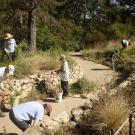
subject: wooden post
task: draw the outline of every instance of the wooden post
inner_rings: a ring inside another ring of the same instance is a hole
[[[129,135],[132,135],[132,116],[134,115],[130,114],[129,117]]]

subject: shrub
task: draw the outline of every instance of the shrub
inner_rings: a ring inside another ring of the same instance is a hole
[[[97,47],[97,45],[98,44],[100,45],[98,45],[100,48],[102,46],[103,47],[107,44],[103,44],[106,42],[106,38],[104,34],[100,32],[96,32],[94,33],[87,33],[84,38],[83,41],[84,39],[84,48],[93,48]]]
[[[85,60],[86,59],[87,60],[99,62],[100,61],[101,62],[104,57],[104,54],[102,50],[94,49],[90,49],[88,50],[83,50],[82,52]]]
[[[91,82],[90,84],[85,78],[81,78],[83,79],[80,79],[75,83],[70,86],[70,92],[74,94],[79,94],[88,93],[94,91],[96,87],[97,86],[93,83]]]
[[[90,113],[86,116],[82,122],[87,128],[88,132],[92,132],[93,130],[94,134],[92,135],[107,135],[114,134],[114,133],[123,123],[127,118],[130,111],[129,107],[128,102],[125,98],[124,96],[120,95],[115,96],[101,95],[103,96],[99,97],[99,101],[95,102],[95,104],[93,104],[93,108]]]
[[[116,22],[117,23],[112,24],[109,28],[108,33],[110,30],[110,32],[111,37],[108,38],[117,39],[121,39],[125,37],[126,37],[126,36],[128,32],[128,25],[126,24],[124,24]]]

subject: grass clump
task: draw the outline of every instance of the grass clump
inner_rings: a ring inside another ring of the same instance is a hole
[[[85,125],[85,130],[88,130],[86,131],[91,132],[91,135],[107,135],[114,134],[118,128],[122,125],[125,120],[127,119],[130,112],[129,106],[127,101],[124,96],[120,95],[114,96],[102,95],[97,102],[93,104],[93,108],[90,113],[86,116],[82,122],[83,125]]]
[[[91,82],[90,84],[85,78],[81,78],[83,79],[80,79],[75,83],[70,86],[70,92],[74,94],[81,94],[93,92],[96,88],[96,85],[93,83]]]

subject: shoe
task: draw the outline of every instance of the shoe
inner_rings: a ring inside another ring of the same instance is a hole
[[[0,112],[0,117],[5,117],[5,114],[2,112]]]

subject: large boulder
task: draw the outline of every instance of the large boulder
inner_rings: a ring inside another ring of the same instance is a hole
[[[80,121],[83,115],[83,109],[81,108],[73,108],[71,111],[72,117],[73,115],[73,120],[76,122]]]
[[[70,118],[69,114],[67,112],[63,112],[61,113],[60,113],[53,118],[53,120],[59,122],[60,124],[64,124],[69,122]]]

